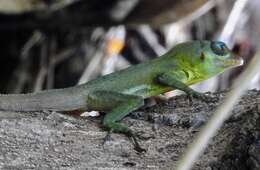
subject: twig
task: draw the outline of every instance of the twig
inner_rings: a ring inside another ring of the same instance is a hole
[[[56,39],[55,37],[51,37],[50,43],[49,54],[47,54],[51,57],[50,58],[48,62],[47,77],[47,89],[52,89],[54,85],[55,73],[54,74],[55,66],[53,61],[52,61],[55,56],[57,48],[57,44]]]
[[[219,37],[219,41],[220,40],[230,45],[231,45],[231,38],[235,30],[235,28],[239,21],[243,11],[248,1],[249,0],[237,0],[234,5],[232,10],[231,11],[227,21]]]
[[[81,77],[78,82],[78,84],[82,84],[88,81],[93,73],[97,68],[100,63],[101,63],[103,56],[103,51],[102,47],[101,47],[97,49],[96,53],[92,58],[88,65],[84,71]]]
[[[46,42],[44,42],[41,47],[40,54],[40,68],[38,73],[36,79],[33,92],[37,92],[43,89],[44,80],[45,80],[47,73],[47,46]]]
[[[188,24],[197,19],[206,13],[214,7],[215,7],[216,3],[216,1],[214,0],[210,0],[207,2],[198,9],[196,10],[192,13],[178,21],[171,24],[169,24],[163,27],[164,33],[165,31],[166,45],[167,47],[171,47],[177,43],[183,42],[184,41],[190,38],[185,31],[185,33],[183,33],[183,30],[185,30]],[[218,1],[222,1],[224,0],[220,0]]]
[[[9,91],[11,91],[14,93],[20,93],[22,90],[25,84],[28,79],[28,71],[29,63],[28,59],[30,51],[36,44],[42,41],[43,41],[44,38],[41,32],[37,31],[35,31],[25,44],[22,49],[21,52],[21,61],[17,68],[15,70],[12,76],[11,75],[12,79],[8,83]]]
[[[110,12],[110,17],[115,21],[119,21],[117,22],[121,21],[127,17],[130,12],[134,9],[139,2],[139,0],[126,0],[122,1],[118,1],[114,7],[115,8],[112,8]]]
[[[181,20],[176,23],[183,25],[186,25],[197,19],[206,13],[210,10],[216,5],[216,1],[214,0],[210,0],[207,2],[198,9],[196,10],[192,13],[186,17],[185,17]]]
[[[166,48],[165,48],[159,43],[158,39],[152,29],[147,25],[143,25],[138,28],[138,30],[141,34],[143,37],[151,47],[152,47],[156,54],[157,55],[159,56],[166,52]]]
[[[22,59],[26,58],[27,57],[29,52],[31,48],[42,40],[43,40],[43,36],[42,33],[38,31],[34,31],[32,35],[29,39],[25,44],[23,48],[22,49],[21,53]]]
[[[51,61],[53,65],[57,65],[67,59],[72,55],[75,53],[76,49],[76,47],[71,47],[69,48],[64,50],[55,55]]]
[[[233,36],[235,32],[235,29],[239,22],[240,23],[240,17],[243,16],[243,12],[245,8],[248,1],[249,0],[236,0],[238,1],[234,2],[234,5],[223,28],[223,29],[220,34],[218,39],[224,42],[232,49],[234,45],[234,40]],[[231,71],[228,71],[218,77],[219,81],[219,89],[223,89],[227,87],[227,83],[230,77]]]
[[[47,56],[47,54],[43,51],[42,50],[41,58],[42,60],[40,65],[41,67],[38,73],[35,84],[34,91],[35,92],[42,90],[44,81],[47,75],[48,71],[46,60],[47,59],[43,57],[44,55]],[[71,56],[75,53],[76,49],[75,47],[71,47],[71,48],[66,49],[55,55],[50,59],[50,65],[51,65],[55,68],[57,65]],[[44,60],[46,61],[43,61]]]
[[[76,2],[81,1],[79,0],[61,0],[63,1],[58,1],[52,5],[50,6],[50,10],[53,11],[61,10],[62,9]]]

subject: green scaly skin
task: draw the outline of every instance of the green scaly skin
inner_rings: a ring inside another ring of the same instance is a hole
[[[109,131],[126,134],[132,136],[137,150],[142,151],[135,138],[132,131],[126,126],[118,122],[131,112],[139,108],[144,105],[144,99],[154,96],[176,89],[182,90],[190,96],[206,100],[207,96],[193,90],[188,86],[222,73],[225,69],[241,65],[243,60],[234,56],[223,42],[202,41],[193,41],[180,44],[176,46],[167,53],[162,56],[148,62],[130,67],[124,70],[107,75],[101,77],[86,83],[82,85],[63,89],[49,90],[43,91],[39,93],[2,95],[0,97],[0,110],[19,111],[28,111],[47,110],[66,111],[79,109],[103,111],[107,112],[103,122],[104,127]]]

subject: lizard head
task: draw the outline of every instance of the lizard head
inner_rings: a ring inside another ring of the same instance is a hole
[[[208,62],[214,67],[220,67],[224,69],[238,66],[243,65],[243,59],[240,57],[235,56],[227,46],[223,42],[219,41],[212,41],[204,44],[204,46],[202,45],[202,50],[200,58],[203,60],[203,55],[207,58]],[[203,45],[203,42],[201,42],[202,43]]]
[[[242,65],[243,65],[243,59],[233,54],[231,50],[226,46],[226,44],[220,41],[200,41],[200,45],[201,51],[199,55],[197,57],[197,62],[199,62],[199,66],[206,71],[209,75],[209,76],[214,75],[215,75],[224,71],[225,69],[235,67]]]
[[[220,41],[194,41],[192,42],[187,42],[179,45],[177,48],[179,52],[176,57],[180,67],[184,69],[184,71],[193,74],[189,76],[205,79],[211,77],[223,72],[228,68],[236,67],[242,65],[243,65],[243,59],[234,55],[231,51],[226,45],[226,44]]]

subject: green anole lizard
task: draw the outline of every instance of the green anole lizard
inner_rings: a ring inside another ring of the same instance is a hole
[[[192,89],[188,86],[195,83],[200,82],[218,74],[223,72],[227,68],[238,66],[244,64],[241,58],[235,57],[223,42],[215,41],[194,41],[184,43],[178,45],[162,56],[150,61],[130,67],[126,69],[97,78],[82,85],[72,87],[63,89],[56,89],[43,91],[38,93],[1,95],[0,98],[0,110],[5,111],[35,111],[44,110],[67,111],[80,109],[102,111],[106,112],[103,122],[103,126],[109,131],[126,134],[133,137],[137,149],[141,149],[140,148],[131,130],[125,125],[118,122],[131,112],[139,108],[144,105],[144,99],[164,93],[174,89],[178,89],[184,91],[190,96],[206,100],[207,96]]]

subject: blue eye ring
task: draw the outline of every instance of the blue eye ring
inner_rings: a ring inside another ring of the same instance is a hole
[[[211,44],[211,48],[214,53],[218,55],[223,56],[227,54],[228,52],[227,48],[228,49],[224,43],[219,41],[213,41]]]

